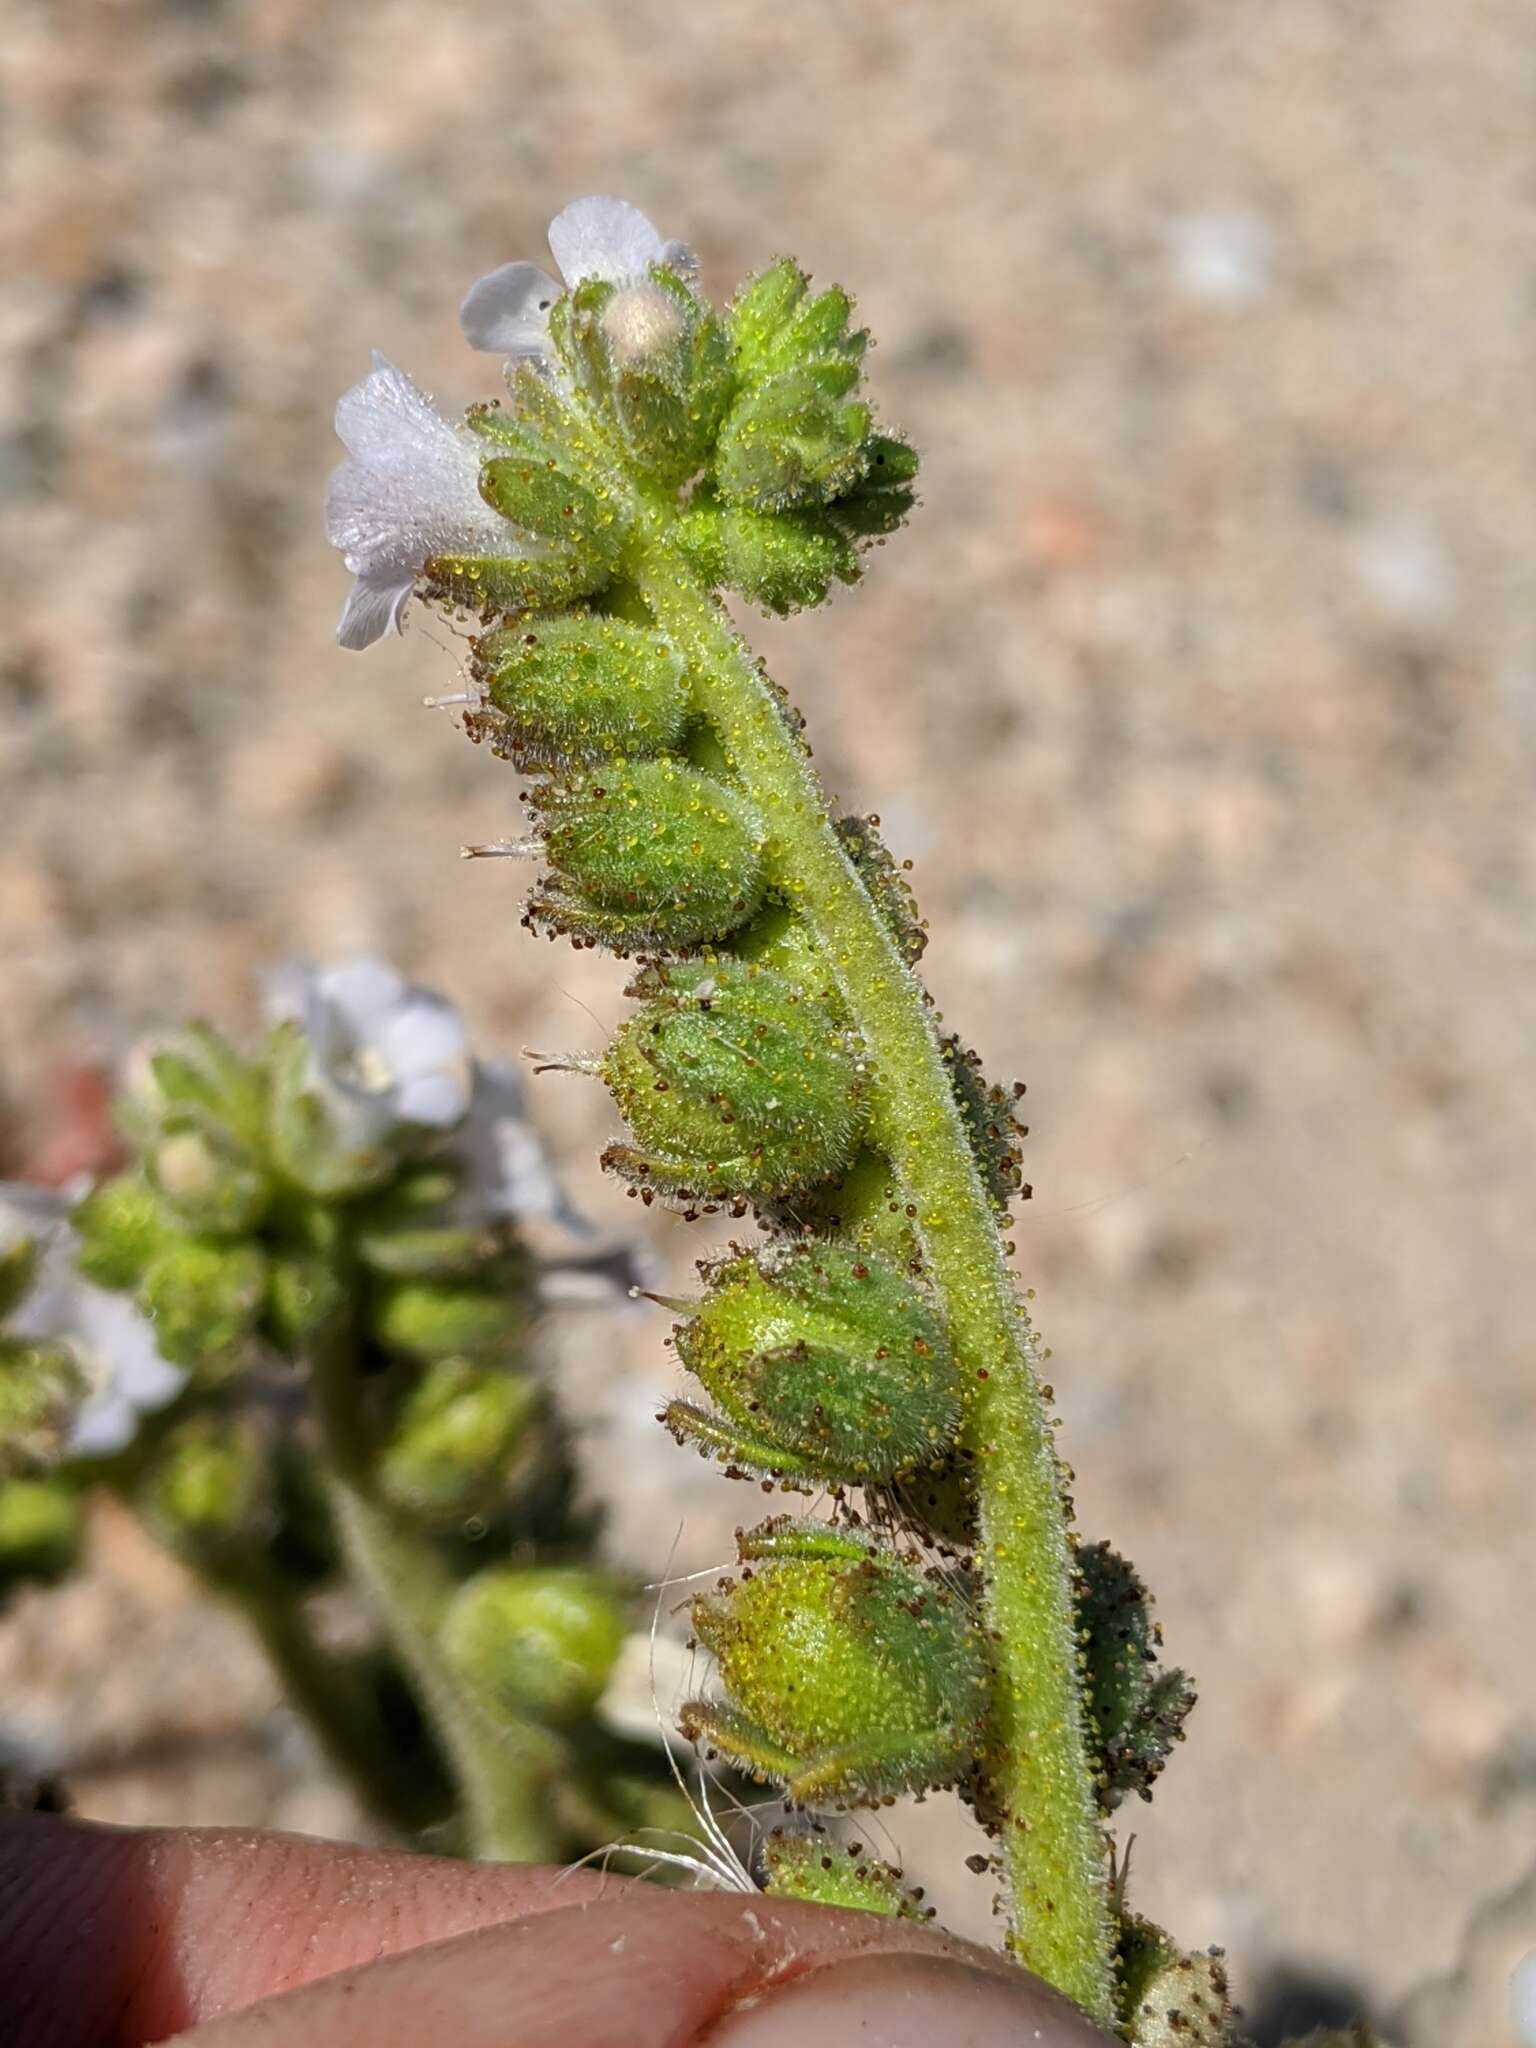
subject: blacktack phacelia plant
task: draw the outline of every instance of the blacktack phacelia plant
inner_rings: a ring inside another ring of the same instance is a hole
[[[539,859],[525,922],[636,958],[633,1012],[607,1050],[548,1062],[605,1081],[629,1131],[602,1160],[641,1198],[696,1213],[755,1214],[768,1240],[706,1266],[701,1299],[679,1304],[678,1354],[702,1398],[674,1400],[663,1420],[731,1470],[826,1497],[823,1520],[776,1520],[741,1534],[739,1575],[693,1603],[695,1636],[713,1655],[724,1696],[689,1703],[683,1727],[703,1746],[811,1808],[871,1804],[905,1791],[957,1785],[995,1840],[1014,1954],[1133,2040],[1200,2048],[1231,2036],[1223,1976],[1133,1920],[1111,1875],[1105,1817],[1129,1791],[1147,1794],[1191,1702],[1182,1674],[1158,1673],[1144,1587],[1123,1560],[1075,1541],[1033,1330],[1009,1267],[1008,1206],[1022,1189],[1013,1100],[938,1023],[914,968],[926,936],[905,877],[871,821],[834,817],[812,765],[799,716],[730,623],[726,594],[780,615],[815,605],[861,575],[867,547],[899,528],[914,502],[915,452],[877,421],[862,386],[866,339],[841,288],[817,290],[792,260],[771,263],[721,313],[699,291],[691,255],[623,202],[590,198],[561,213],[549,237],[564,283],[529,263],[511,263],[474,286],[461,311],[468,340],[505,360],[506,396],[450,423],[383,357],[337,408],[350,458],[332,480],[329,530],[355,577],[339,638],[359,648],[398,624],[413,593],[470,626],[465,728],[522,771],[532,837],[487,849]],[[763,1882],[793,1895],[904,1910],[894,1878],[792,1830],[769,1843]]]

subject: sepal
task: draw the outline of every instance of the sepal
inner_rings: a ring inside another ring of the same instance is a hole
[[[581,613],[537,615],[483,636],[474,643],[470,668],[503,720],[510,753],[520,765],[534,769],[554,769],[612,759],[651,756],[674,748],[682,735],[689,709],[683,660],[656,631],[623,619]]]
[[[124,1290],[135,1288],[154,1254],[177,1229],[177,1222],[157,1192],[139,1172],[124,1172],[94,1187],[75,1208],[70,1219],[78,1237],[75,1265],[84,1278],[105,1289]]]
[[[176,1428],[158,1448],[144,1480],[141,1497],[148,1519],[175,1551],[203,1569],[216,1572],[268,1537],[274,1519],[268,1477],[271,1448],[268,1436],[253,1416],[207,1415],[193,1418]]]
[[[1161,1928],[1134,1915],[1123,1915],[1120,1947],[1123,2030],[1133,2048],[1238,2048],[1228,1975],[1220,1950],[1181,1954]]]
[[[543,1392],[532,1377],[512,1371],[481,1367],[455,1357],[430,1366],[410,1390],[378,1455],[375,1472],[380,1493],[393,1505],[424,1522],[451,1525],[475,1513],[492,1511],[500,1504],[544,1404]]]
[[[761,1851],[766,1869],[765,1890],[771,1895],[922,1922],[933,1919],[932,1909],[922,1906],[920,1893],[906,1887],[901,1871],[866,1852],[861,1844],[840,1843],[819,1825],[802,1832],[771,1830]]]
[[[959,1429],[960,1404],[955,1363],[942,1325],[927,1298],[891,1263],[834,1243],[808,1243],[758,1257],[739,1256],[716,1268],[696,1315],[677,1332],[677,1352],[725,1419],[702,1415],[686,1403],[672,1403],[664,1418],[676,1432],[693,1436],[727,1460],[758,1471],[850,1483],[887,1483],[944,1455]]]
[[[1103,1542],[1079,1547],[1075,1555],[1077,1625],[1084,1652],[1086,1689],[1100,1773],[1100,1796],[1105,1812],[1112,1811],[1129,1792],[1150,1800],[1152,1786],[1175,1743],[1183,1740],[1184,1723],[1196,1700],[1189,1676],[1179,1668],[1154,1672],[1162,1633],[1151,1617],[1148,1591],[1133,1567]]]
[[[730,1758],[755,1776],[781,1779],[790,1798],[801,1803],[861,1804],[956,1782],[973,1756],[983,1728],[988,1678],[981,1631],[963,1595],[849,1530],[777,1520],[738,1539],[742,1575],[722,1591],[695,1599],[691,1609],[695,1633],[714,1655],[731,1703],[721,1708],[700,1700],[684,1706],[681,1723],[685,1736]]]
[[[380,1281],[374,1291],[370,1314],[373,1334],[385,1350],[429,1362],[452,1357],[490,1358],[502,1356],[518,1345],[528,1327],[527,1274],[521,1261],[509,1256],[486,1265],[475,1279],[459,1282],[412,1279]]]
[[[554,873],[531,896],[527,912],[532,923],[627,950],[681,950],[723,938],[751,918],[762,898],[764,826],[749,799],[706,773],[667,756],[657,760],[614,764],[539,790],[530,799]]]
[[[0,1478],[52,1463],[61,1455],[74,1417],[89,1390],[89,1383],[72,1349],[63,1344],[0,1335]]]
[[[266,1294],[268,1263],[259,1245],[248,1243],[228,1244],[190,1238],[169,1239],[150,1257],[137,1292],[138,1305],[154,1326],[156,1344],[164,1359],[188,1367],[221,1363],[252,1335]]]
[[[649,999],[626,1023],[601,1063],[601,1070],[637,1143],[610,1147],[603,1163],[640,1187],[685,1200],[774,1198],[836,1177],[853,1158],[869,1114],[863,1061],[855,1041],[825,1008],[774,973],[725,958],[705,964],[684,963],[642,976],[631,991]]]
[[[482,1697],[497,1702],[512,1720],[530,1716],[561,1726],[589,1717],[601,1697],[625,1639],[624,1614],[611,1585],[597,1574],[574,1567],[530,1568],[494,1567],[476,1574],[455,1593],[440,1631],[443,1652],[460,1677]]]

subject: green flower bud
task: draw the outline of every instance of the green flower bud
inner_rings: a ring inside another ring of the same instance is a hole
[[[160,1448],[143,1487],[143,1501],[148,1517],[174,1549],[203,1566],[213,1568],[246,1546],[264,1539],[271,1514],[267,1474],[269,1447],[265,1433],[252,1418],[203,1416],[181,1425]]]
[[[603,1163],[640,1187],[688,1200],[772,1198],[836,1177],[852,1159],[868,1116],[862,1063],[854,1042],[825,1008],[770,971],[723,958],[715,963],[679,966],[642,978],[633,991],[651,997],[621,1030],[600,1068],[637,1142],[608,1148]]]
[[[834,1840],[824,1828],[816,1827],[805,1833],[770,1832],[763,1845],[768,1894],[895,1917],[926,1921],[933,1917],[932,1910],[921,1907],[920,1895],[905,1888],[900,1870],[866,1853],[862,1844],[847,1844]]]
[[[511,752],[521,766],[543,768],[657,754],[677,745],[689,713],[683,661],[654,631],[621,619],[579,614],[535,618],[481,637],[474,646],[470,669],[506,722]]]
[[[551,311],[551,337],[576,381],[616,425],[632,464],[653,484],[674,488],[696,473],[709,458],[734,386],[729,343],[720,319],[679,275],[658,265],[647,278],[617,285],[594,279],[584,281]]]
[[[388,1226],[363,1227],[356,1235],[356,1249],[363,1263],[380,1273],[395,1277],[444,1278],[474,1273],[483,1268],[494,1243],[484,1230],[420,1224],[414,1227]]]
[[[259,1142],[264,1110],[264,1084],[260,1069],[240,1056],[218,1032],[206,1024],[193,1023],[173,1042],[150,1055],[147,1074],[123,1106],[130,1122],[139,1117],[173,1118],[178,1110],[213,1128],[222,1128],[247,1145]]]
[[[79,1494],[58,1481],[50,1478],[16,1478],[0,1484],[0,1601],[13,1587],[25,1582],[51,1583],[65,1576],[76,1563],[83,1534],[84,1512]]]
[[[782,1779],[790,1798],[805,1803],[864,1803],[954,1782],[968,1766],[983,1728],[988,1678],[981,1636],[967,1604],[954,1589],[883,1553],[855,1532],[774,1521],[740,1540],[740,1558],[752,1568],[726,1591],[694,1600],[691,1611],[697,1636],[715,1656],[732,1705],[689,1704],[683,1711],[682,1730],[757,1776]]]
[[[868,335],[850,331],[851,302],[839,287],[808,297],[805,278],[792,263],[779,263],[749,283],[732,309],[732,342],[738,390],[720,431],[714,466],[715,479],[727,498],[762,511],[830,502],[855,488],[871,464],[872,421],[868,407],[854,398]]]
[[[212,1236],[240,1236],[258,1228],[269,1205],[273,1189],[253,1152],[224,1131],[179,1118],[168,1119],[164,1137],[146,1154],[145,1169],[150,1182],[176,1216],[193,1229]]]
[[[498,1703],[511,1719],[530,1715],[559,1725],[584,1719],[597,1706],[624,1641],[623,1611],[611,1588],[596,1575],[578,1568],[522,1569],[498,1566],[475,1575],[457,1591],[446,1612],[441,1633],[442,1650],[467,1685]]]
[[[739,793],[697,769],[666,756],[658,760],[610,765],[566,784],[549,787],[531,798],[556,876],[546,879],[527,905],[530,923],[622,948],[681,949],[724,937],[751,917],[763,892],[762,851],[765,833],[755,807]]]
[[[37,1266],[37,1245],[35,1239],[24,1237],[0,1249],[0,1319],[4,1318],[20,1305],[32,1286]]]
[[[699,574],[711,583],[734,590],[771,613],[785,615],[822,603],[835,580],[851,585],[861,574],[857,550],[825,513],[819,511],[761,512],[742,506],[720,505],[701,492],[694,506],[674,525],[673,536]]]
[[[331,1259],[319,1253],[300,1252],[296,1253],[273,1253],[269,1260],[267,1292],[262,1317],[262,1332],[282,1355],[296,1362],[306,1358],[316,1338],[334,1324],[347,1308],[347,1291]]]
[[[381,1282],[371,1305],[374,1335],[386,1350],[430,1361],[462,1355],[483,1356],[503,1354],[519,1341],[528,1323],[527,1277],[520,1263],[508,1259],[489,1266],[479,1281],[456,1284],[410,1279]]]
[[[251,1243],[219,1244],[188,1238],[168,1240],[149,1260],[136,1296],[140,1307],[154,1324],[157,1348],[168,1361],[190,1367],[216,1360],[240,1346],[252,1333],[265,1296],[268,1264],[261,1248]]]
[[[524,1374],[474,1366],[462,1359],[449,1359],[427,1368],[407,1397],[376,1463],[376,1480],[383,1497],[406,1512],[426,1521],[451,1523],[498,1506],[545,1399],[536,1381]]]
[[[81,1274],[96,1285],[122,1291],[136,1286],[153,1255],[178,1226],[159,1194],[140,1173],[124,1173],[96,1186],[73,1211],[71,1221],[79,1239],[75,1263]]]
[[[1120,1949],[1122,2009],[1126,2036],[1135,2048],[1232,2048],[1235,2012],[1230,2000],[1228,1976],[1220,1950],[1182,1955],[1161,1928],[1130,1913],[1123,1915]]]
[[[678,1354],[726,1418],[711,1417],[684,1403],[673,1403],[665,1413],[668,1424],[751,1469],[833,1481],[884,1483],[937,1459],[953,1441],[961,1418],[957,1376],[947,1337],[930,1303],[904,1275],[884,1260],[834,1243],[809,1243],[772,1256],[735,1258],[718,1269],[695,1318],[677,1333]]]
[[[1101,1802],[1108,1813],[1132,1790],[1146,1800],[1175,1743],[1183,1739],[1184,1723],[1196,1700],[1191,1681],[1181,1668],[1153,1674],[1162,1633],[1150,1615],[1150,1596],[1135,1569],[1104,1542],[1080,1547],[1076,1554],[1078,1631],[1084,1646],[1088,1703],[1095,1733]]]
[[[88,1380],[72,1350],[59,1343],[0,1337],[0,1476],[56,1459],[79,1404],[88,1390]]]

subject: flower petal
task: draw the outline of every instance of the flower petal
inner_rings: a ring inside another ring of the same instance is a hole
[[[536,264],[515,261],[499,267],[473,284],[461,304],[459,318],[467,342],[477,349],[513,358],[545,353],[549,309],[562,290],[558,283]]]
[[[650,220],[630,203],[609,197],[593,196],[575,200],[556,217],[549,228],[549,243],[567,285],[573,288],[588,277],[616,283],[645,276],[651,264],[662,261],[665,244]]]
[[[440,1070],[403,1079],[397,1094],[396,1107],[402,1122],[439,1130],[450,1129],[460,1120],[466,1108],[467,1090],[462,1081],[449,1070]]]
[[[337,644],[350,651],[362,651],[390,630],[403,631],[403,611],[414,588],[415,574],[401,582],[373,583],[358,575],[344,606],[336,631]]]

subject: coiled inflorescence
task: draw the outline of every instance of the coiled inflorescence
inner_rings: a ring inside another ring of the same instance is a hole
[[[916,459],[877,423],[860,386],[866,339],[839,287],[813,293],[798,266],[778,261],[752,280],[723,315],[698,294],[688,253],[617,202],[584,201],[550,231],[566,289],[526,264],[494,273],[471,292],[463,317],[472,341],[506,354],[511,401],[444,430],[459,461],[467,438],[481,458],[473,516],[463,506],[424,522],[415,584],[429,597],[476,615],[471,736],[487,742],[532,778],[525,794],[546,873],[529,894],[525,920],[537,929],[639,956],[635,1010],[603,1054],[559,1063],[601,1076],[629,1128],[603,1163],[644,1199],[688,1213],[755,1210],[771,1242],[705,1268],[706,1288],[676,1335],[678,1354],[705,1398],[677,1400],[665,1412],[669,1426],[732,1469],[787,1484],[829,1485],[842,1523],[771,1524],[742,1538],[740,1578],[692,1605],[697,1638],[714,1654],[728,1698],[687,1708],[684,1727],[747,1770],[778,1779],[794,1801],[841,1804],[959,1782],[978,1792],[978,1812],[1028,1864],[1033,1817],[998,1786],[1033,1785],[1072,1844],[1039,1890],[1041,1959],[1061,1946],[1057,1977],[1103,2017],[1109,2011],[1108,1910],[1097,1813],[1127,1790],[1146,1788],[1183,1715],[1183,1692],[1148,1691],[1141,1668],[1151,1646],[1139,1585],[1084,1552],[1076,1586],[1056,1470],[996,1231],[1023,1193],[1015,1103],[955,1040],[941,1040],[911,972],[926,943],[904,871],[883,847],[876,819],[833,822],[809,769],[798,718],[745,657],[717,607],[727,591],[780,613],[820,601],[860,573],[861,551],[902,523],[913,499]],[[849,1487],[869,1489],[874,1527],[903,1517],[930,1557],[989,1526],[976,1501],[991,1488],[994,1540],[938,1572],[919,1550],[898,1554],[855,1524]],[[836,1859],[782,1855],[786,1890],[842,1897]],[[1010,1568],[1013,1591],[1002,1603],[988,1590],[1009,1546],[995,1537],[999,1501],[1039,1563]],[[947,1287],[938,1286],[930,1235],[964,1215],[976,1254],[949,1253]],[[922,1146],[948,1161],[941,1176],[954,1216],[925,1215]],[[348,552],[362,592],[403,557]],[[997,1431],[1036,1427],[1033,1449],[998,1445]],[[484,546],[488,511],[502,520],[500,548]]]

